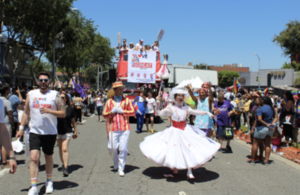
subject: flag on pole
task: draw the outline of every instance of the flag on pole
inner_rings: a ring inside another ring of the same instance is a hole
[[[267,95],[268,91],[268,86],[263,92],[263,97]]]
[[[187,85],[187,86],[192,89],[192,85],[190,84]]]
[[[297,91],[291,91],[292,95],[297,95]]]
[[[235,95],[238,91],[238,81],[236,79],[234,82],[234,87],[233,87]]]
[[[285,105],[286,105],[288,101],[287,100],[285,97],[282,101],[282,104]]]

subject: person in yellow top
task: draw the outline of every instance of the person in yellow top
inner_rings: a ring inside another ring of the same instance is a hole
[[[245,96],[244,111],[244,122],[246,125],[244,126],[248,127],[248,132],[250,132],[249,120],[250,104],[252,103],[251,96],[250,94],[246,94],[243,96]]]

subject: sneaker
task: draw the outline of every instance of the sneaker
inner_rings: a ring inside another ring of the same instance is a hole
[[[38,192],[36,187],[31,187],[29,191],[28,190],[28,195],[38,195]]]
[[[59,169],[58,167],[58,171],[63,172],[64,170],[64,165],[62,165]]]
[[[47,181],[45,184],[46,188],[45,192],[46,194],[53,193],[53,182],[51,181]]]
[[[119,170],[119,176],[124,177],[125,173],[121,170]]]
[[[271,164],[269,161],[267,162],[262,161],[262,163],[261,161],[262,165],[266,165],[267,166]]]
[[[152,135],[154,132],[154,130],[152,128],[151,131]]]
[[[232,152],[232,150],[230,146],[228,145],[227,144],[226,149],[230,152]]]
[[[250,163],[248,164],[255,165],[255,161],[252,160],[248,162]]]
[[[118,165],[114,165],[114,166],[113,170],[117,171],[118,169]]]
[[[67,177],[69,175],[68,170],[68,168],[64,168],[63,172],[63,176]]]

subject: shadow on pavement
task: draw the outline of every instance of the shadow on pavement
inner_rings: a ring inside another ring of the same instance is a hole
[[[141,169],[139,167],[130,165],[125,165],[125,168],[124,173],[126,173],[126,174],[131,172],[135,170],[136,169]]]
[[[205,170],[207,169],[202,167],[195,170],[193,170],[193,174],[195,177],[195,179],[191,180],[189,180],[187,178],[186,173],[187,175],[187,170],[180,170],[178,174],[174,175],[172,170],[168,168],[164,167],[150,167],[143,171],[143,174],[149,177],[151,177],[151,179],[165,179],[169,182],[177,182],[184,181],[188,180],[188,181],[190,183],[200,183],[210,181],[219,178],[219,174],[215,172],[207,170]],[[169,177],[167,178],[162,175],[164,174],[171,174],[175,177]]]
[[[68,168],[69,174],[73,172],[83,168],[83,166],[81,165],[76,164],[74,165],[69,165]]]
[[[45,163],[44,165],[40,165],[39,168],[39,172],[44,171],[45,171]],[[57,163],[56,165],[55,163],[53,166],[53,169],[58,167]]]
[[[62,180],[64,181],[54,181],[53,184],[54,194],[56,190],[62,190],[72,188],[79,186],[77,183],[68,181],[66,180]],[[45,194],[45,183],[40,183],[36,185],[38,186],[43,185],[39,192],[40,195]],[[27,188],[29,189],[22,189],[21,192],[28,191],[31,187]]]

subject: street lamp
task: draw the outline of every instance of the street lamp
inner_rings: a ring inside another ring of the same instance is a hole
[[[7,36],[6,35],[2,33],[1,35],[0,33],[0,37],[1,53],[1,77],[2,75],[1,80],[2,85],[4,82],[4,47],[8,40]]]
[[[260,60],[259,56],[255,53],[253,54],[256,55],[258,57],[259,63],[258,75],[259,85],[259,90],[260,88],[260,80],[261,82],[260,77]]]

